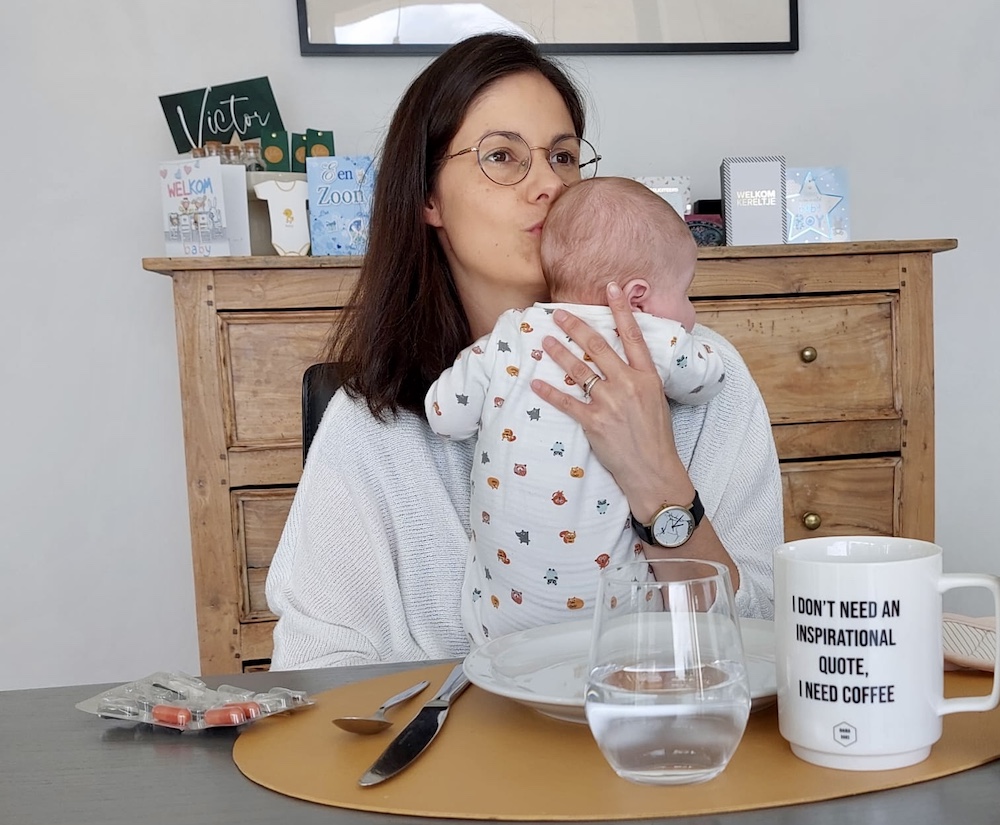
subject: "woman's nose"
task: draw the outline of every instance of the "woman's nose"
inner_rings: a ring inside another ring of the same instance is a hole
[[[548,156],[549,150],[542,148],[532,149],[533,155],[532,160],[526,180],[530,188],[530,195],[533,199],[539,195],[546,195],[555,198],[567,187],[563,180],[550,165]],[[545,152],[541,157],[533,153],[537,151]]]

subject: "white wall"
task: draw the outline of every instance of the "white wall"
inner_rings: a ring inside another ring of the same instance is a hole
[[[398,96],[426,59],[299,56],[294,2],[113,0],[38,0],[0,8],[0,76],[6,89],[0,143],[2,200],[0,204],[0,434],[0,689],[137,678],[155,669],[198,670],[181,420],[170,280],[141,270],[141,257],[162,255],[155,165],[175,155],[157,95],[263,75],[269,76],[287,127],[333,128],[342,153],[373,151]],[[846,164],[852,179],[852,228],[856,239],[959,237],[960,248],[936,258],[935,326],[937,363],[937,533],[951,570],[1000,572],[997,551],[988,538],[1000,501],[994,469],[1000,462],[998,371],[985,354],[1000,350],[1000,283],[994,270],[1000,85],[996,48],[1000,8],[993,0],[966,0],[961,12],[936,0],[801,0],[801,51],[792,56],[578,56],[567,61],[592,95],[590,138],[601,148],[603,174],[692,174],[696,197],[717,197],[718,162],[724,154],[785,153],[790,166]],[[969,598],[967,612],[985,612],[987,606]]]

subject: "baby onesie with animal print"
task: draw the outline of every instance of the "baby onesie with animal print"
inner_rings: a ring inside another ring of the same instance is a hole
[[[539,397],[529,384],[536,377],[566,392],[575,382],[543,351],[542,340],[547,334],[561,339],[579,358],[585,355],[551,320],[557,307],[571,311],[604,336],[620,354],[624,354],[608,306],[547,303],[501,314],[492,332],[464,350],[430,388],[424,401],[429,424],[435,432],[453,439],[477,438],[471,481],[470,517],[472,536],[462,595],[463,623],[473,645],[518,630],[591,615],[600,570],[642,553],[642,546],[631,527],[627,500],[609,472],[593,457],[588,440],[577,422]],[[723,360],[708,342],[688,332],[676,321],[636,312],[636,318],[670,399],[683,403],[705,403],[719,393],[724,379]]]

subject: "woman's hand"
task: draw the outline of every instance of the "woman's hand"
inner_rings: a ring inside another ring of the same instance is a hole
[[[561,310],[555,311],[554,320],[590,357],[590,363],[581,360],[555,338],[547,337],[543,343],[546,352],[581,388],[597,374],[602,379],[593,383],[587,400],[580,400],[537,379],[531,383],[535,392],[578,422],[585,431],[595,455],[624,491],[637,518],[650,518],[667,498],[683,503],[693,500],[694,489],[679,458],[674,444],[669,407],[664,396],[663,384],[628,302],[616,283],[608,285],[608,301],[627,360],[623,360],[603,336],[574,315]]]
[[[552,336],[543,340],[544,351],[582,388],[591,380],[589,397],[582,401],[537,379],[532,381],[532,388],[539,396],[577,421],[584,429],[596,458],[610,471],[625,494],[635,518],[646,524],[665,503],[687,504],[693,500],[695,489],[675,447],[669,407],[663,391],[663,384],[629,304],[619,287],[613,281],[607,288],[608,301],[627,361],[622,359],[603,336],[573,314],[558,309],[553,316],[556,323],[591,358],[589,363],[579,358]],[[687,556],[718,561],[729,566],[734,590],[739,588],[739,572],[706,517],[684,547]],[[646,555],[650,558],[664,555],[664,548],[647,546]]]

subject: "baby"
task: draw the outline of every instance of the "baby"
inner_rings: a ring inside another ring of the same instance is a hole
[[[470,512],[472,540],[462,595],[463,623],[473,645],[518,630],[591,615],[599,570],[641,554],[643,546],[631,528],[629,505],[611,475],[592,455],[586,435],[573,419],[541,400],[529,386],[534,377],[563,388],[575,383],[541,348],[545,335],[560,337],[579,356],[587,358],[552,321],[552,313],[561,306],[587,322],[622,354],[610,309],[603,303],[607,282],[616,280],[629,300],[670,399],[683,403],[705,403],[718,393],[724,379],[723,361],[710,344],[692,334],[696,314],[687,294],[694,275],[697,248],[689,229],[669,204],[640,183],[624,178],[593,178],[570,187],[551,208],[542,232],[541,261],[552,302],[502,313],[492,332],[461,352],[453,366],[444,371],[425,396],[426,415],[434,432],[459,440],[478,436],[472,472]]]

